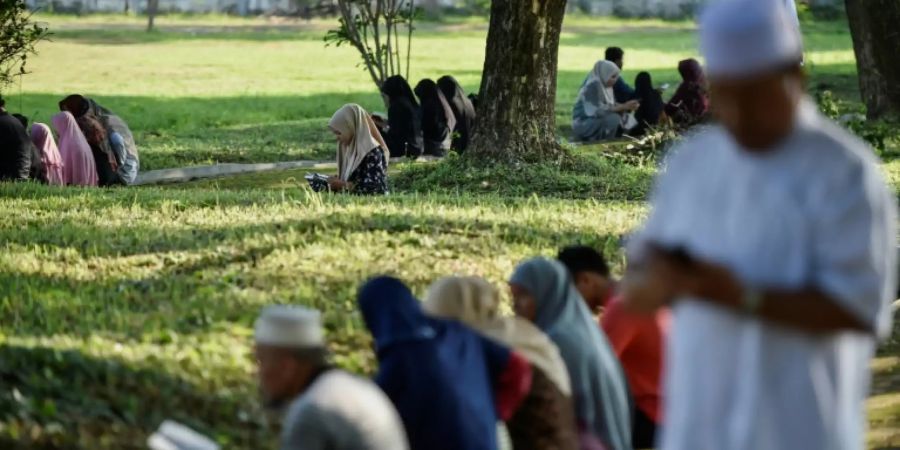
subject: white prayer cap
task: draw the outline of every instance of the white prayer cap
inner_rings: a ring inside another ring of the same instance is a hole
[[[304,348],[321,347],[325,345],[320,315],[318,311],[298,306],[275,305],[264,308],[260,316],[255,322],[255,342],[259,344],[290,348]]]
[[[787,67],[791,64],[799,64],[803,57],[803,45],[796,17],[791,17],[783,0],[719,0],[712,3],[704,12],[700,20],[700,48],[706,59],[707,72],[710,77],[747,78]]]

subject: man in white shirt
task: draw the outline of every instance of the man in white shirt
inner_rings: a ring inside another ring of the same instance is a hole
[[[672,304],[673,322],[667,355],[665,424],[659,448],[666,450],[780,450],[784,449],[851,450],[863,448],[865,426],[864,403],[870,381],[869,363],[877,338],[890,332],[890,304],[896,285],[896,199],[883,180],[875,157],[867,145],[823,117],[805,94],[801,39],[797,27],[779,0],[725,0],[713,3],[700,20],[700,44],[707,61],[713,109],[720,124],[685,140],[673,151],[655,189],[650,217],[630,248],[629,272],[622,284],[627,301],[633,308],[646,311]]]
[[[259,367],[259,378],[262,394],[267,405],[276,408],[286,407],[281,443],[281,450],[408,450],[408,445],[402,423],[393,405],[384,393],[372,382],[332,367],[328,363],[319,312],[301,307],[283,306],[271,306],[264,309],[255,326],[256,355]]]

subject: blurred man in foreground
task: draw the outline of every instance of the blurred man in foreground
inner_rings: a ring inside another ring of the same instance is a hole
[[[876,158],[864,143],[822,117],[805,94],[800,31],[780,0],[724,0],[712,3],[700,21],[700,42],[708,64],[714,113],[721,124],[689,139],[675,149],[655,190],[652,215],[630,249],[631,258],[623,289],[629,306],[649,311],[672,304],[673,324],[667,351],[665,426],[661,449],[863,449],[865,422],[862,408],[870,382],[869,366],[877,336],[886,336],[890,327],[890,299],[894,296],[896,279],[896,204],[881,176]]]
[[[281,444],[281,450],[360,450],[406,450],[408,446],[402,424],[396,411],[390,401],[374,383],[330,366],[327,361],[327,354],[318,312],[301,307],[271,306],[264,309],[255,326],[256,356],[259,366],[259,378],[262,394],[267,405],[276,408],[287,407],[284,422]]]

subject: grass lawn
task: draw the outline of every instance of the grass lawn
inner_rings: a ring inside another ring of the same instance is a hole
[[[537,254],[552,255],[559,245],[578,242],[600,246],[620,271],[624,262],[618,243],[646,214],[645,196],[654,165],[599,156],[600,147],[579,148],[580,167],[547,168],[530,180],[517,170],[462,173],[467,191],[414,192],[415,182],[386,198],[364,199],[310,193],[302,179],[303,171],[278,172],[170,186],[117,189],[59,189],[26,184],[0,185],[0,375],[0,448],[140,449],[147,433],[166,417],[180,420],[236,449],[272,448],[274,426],[258,408],[250,352],[252,322],[263,305],[275,302],[307,304],[322,309],[337,364],[363,374],[375,368],[368,338],[354,304],[354,292],[364,277],[385,272],[405,278],[419,294],[436,277],[453,273],[482,275],[500,286],[520,259]],[[45,16],[55,34],[29,66],[32,73],[6,95],[11,108],[47,121],[60,97],[75,91],[93,96],[128,120],[137,136],[145,169],[220,162],[254,162],[332,157],[334,146],[324,124],[333,111],[350,100],[375,110],[384,108],[352,49],[324,47],[321,38],[328,23],[282,23],[228,18],[162,17],[159,33],[143,34],[139,20],[97,15],[83,20]],[[565,29],[560,52],[559,133],[568,134],[570,108],[581,80],[607,44],[621,45],[628,50],[626,77],[651,69],[658,82],[677,82],[676,61],[694,54],[690,23],[573,19]],[[478,85],[483,56],[485,23],[470,20],[421,25],[411,78],[454,73],[469,90]],[[857,108],[853,55],[846,27],[831,22],[806,25],[813,88],[830,88],[849,110]],[[877,377],[869,404],[872,448],[900,447],[900,342],[886,343],[873,365]],[[891,158],[884,167],[895,188],[900,185],[900,163]],[[391,175],[414,179],[422,168],[397,165]],[[896,154],[895,141],[885,154]]]

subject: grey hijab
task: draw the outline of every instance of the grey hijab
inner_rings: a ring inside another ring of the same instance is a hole
[[[561,263],[543,258],[534,258],[519,265],[510,279],[510,283],[518,285],[531,293],[537,304],[535,323],[558,347],[569,372],[579,425],[590,431],[611,449],[631,450],[631,415],[629,397],[623,371],[598,323],[592,317],[573,283],[567,270]]]

